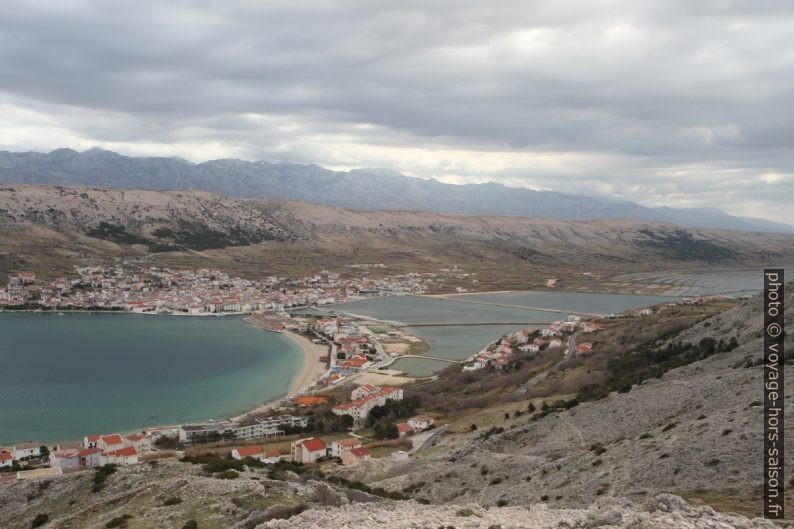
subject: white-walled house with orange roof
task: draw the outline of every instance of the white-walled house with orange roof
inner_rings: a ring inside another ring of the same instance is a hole
[[[137,451],[134,447],[130,446],[129,447],[121,448],[117,450],[105,451],[102,452],[100,458],[101,465],[114,464],[124,466],[138,463],[139,459],[139,455]]]

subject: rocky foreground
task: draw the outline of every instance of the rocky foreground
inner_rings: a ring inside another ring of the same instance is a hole
[[[709,507],[692,507],[676,495],[660,495],[642,506],[614,498],[600,500],[586,509],[555,509],[543,504],[534,505],[529,508],[508,507],[486,509],[474,504],[463,506],[435,506],[420,505],[413,502],[402,502],[386,505],[361,504],[349,505],[330,510],[313,509],[286,520],[273,520],[257,527],[280,529],[304,529],[322,527],[361,529],[380,528],[384,529],[487,528],[491,529],[626,528],[641,529],[672,528],[685,529],[708,528],[744,529],[777,527],[772,523],[758,518],[752,520],[741,516],[717,513]]]
[[[93,471],[77,472],[60,478],[0,485],[0,527],[7,529],[36,527],[86,529],[117,527],[132,529],[213,529],[314,528],[355,529],[520,528],[524,529],[597,528],[702,528],[773,529],[776,525],[763,520],[716,512],[710,507],[693,507],[677,496],[664,493],[642,503],[606,496],[583,508],[556,508],[544,503],[527,506],[484,507],[478,504],[424,505],[413,500],[403,501],[389,500],[311,475],[298,475],[291,472],[274,473],[264,469],[248,469],[231,480],[202,472],[199,466],[172,460],[118,469],[98,490]],[[47,522],[35,526],[33,521],[44,516]]]

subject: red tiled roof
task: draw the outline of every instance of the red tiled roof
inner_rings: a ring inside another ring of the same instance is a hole
[[[246,457],[255,455],[259,454],[263,451],[261,446],[243,446],[245,447],[240,447],[236,449],[240,457]]]
[[[100,453],[102,451],[101,450],[93,448],[89,448],[81,451],[77,455],[82,458],[85,457],[89,456],[96,453]]]
[[[109,452],[103,453],[107,456],[124,457],[130,456],[137,455],[137,450],[133,447],[127,447],[121,449]]]
[[[6,452],[0,452],[0,461],[5,461],[14,459],[12,458],[14,457],[10,454]]]
[[[116,434],[111,434],[113,435],[101,436],[102,441],[106,444],[108,445],[123,444],[123,441],[120,435]]]
[[[361,445],[361,441],[357,439],[353,438],[347,438],[336,441],[337,444],[344,447],[355,447]]]
[[[409,424],[405,423],[398,423],[397,426],[398,432],[408,432],[413,431],[413,429]]]
[[[370,452],[369,448],[365,447],[358,447],[350,450],[350,451],[354,456],[358,457],[369,456]]]
[[[92,443],[97,441],[100,439],[101,435],[89,435],[85,437],[87,438],[87,440]]]
[[[268,450],[264,452],[264,457],[269,458],[279,457],[281,453],[277,450]]]
[[[146,435],[136,433],[125,437],[131,441],[137,441],[146,439],[147,437]]]
[[[319,451],[321,450],[325,450],[326,446],[325,442],[320,439],[314,438],[304,440],[302,444],[305,448],[311,452]]]

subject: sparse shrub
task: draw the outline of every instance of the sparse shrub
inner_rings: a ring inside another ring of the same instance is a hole
[[[672,429],[677,426],[678,423],[676,422],[672,422],[663,427],[661,431],[664,432],[668,431]]]
[[[504,499],[499,499],[496,503],[497,507],[503,507],[507,505],[508,505],[508,501]]]
[[[540,499],[542,500],[540,501],[546,501],[550,498],[549,497],[548,495],[542,495]]]
[[[493,478],[490,482],[490,485],[496,485],[502,482],[503,481],[501,477],[495,477],[497,478]]]
[[[194,520],[188,520],[182,527],[182,529],[198,529],[198,525],[196,521]]]
[[[182,501],[180,497],[174,496],[165,500],[163,504],[165,506],[171,506],[179,504]]]
[[[600,455],[607,451],[606,450],[601,443],[595,443],[590,445],[589,449],[597,455]]]
[[[214,477],[220,479],[235,479],[239,477],[239,473],[234,470],[229,469],[215,474],[214,473]]]
[[[122,528],[127,526],[127,521],[133,517],[129,514],[125,514],[114,518],[105,524],[105,527],[109,529],[120,527]]]
[[[41,526],[45,524],[49,521],[49,515],[44,513],[38,513],[33,519],[31,523],[31,528],[36,528]]]

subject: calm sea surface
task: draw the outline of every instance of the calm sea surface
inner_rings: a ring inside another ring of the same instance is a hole
[[[285,394],[302,365],[303,356],[298,346],[287,338],[249,326],[238,317],[221,318],[104,314],[6,314],[0,314],[0,444],[31,440],[46,442],[77,439],[86,434],[132,431],[147,426],[229,417]]]
[[[406,327],[406,331],[423,339],[429,344],[430,348],[424,355],[439,358],[460,360],[467,358],[504,334],[538,324],[566,318],[567,314],[535,310],[520,307],[529,307],[603,314],[617,313],[628,309],[647,306],[671,301],[675,297],[547,292],[525,292],[456,295],[446,299],[409,296],[370,299],[362,301],[331,305],[330,309],[382,320],[408,323],[474,323],[497,322],[526,322],[525,324],[491,325],[438,325]],[[450,364],[436,360],[417,358],[404,358],[396,361],[391,367],[415,376],[427,376],[444,368]],[[510,307],[486,304],[482,302],[510,305]]]

